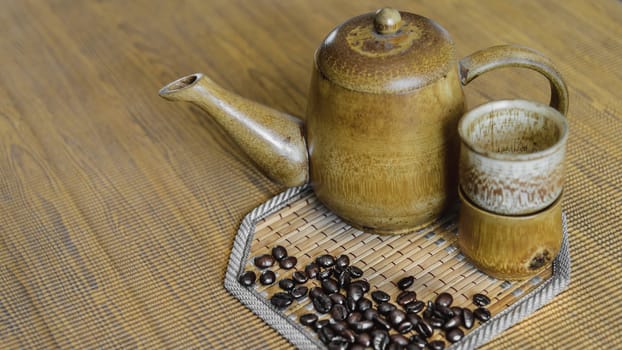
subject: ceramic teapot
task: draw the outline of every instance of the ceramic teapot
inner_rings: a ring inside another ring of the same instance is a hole
[[[383,234],[405,233],[434,219],[455,202],[457,197],[458,149],[457,123],[465,108],[462,86],[483,73],[500,67],[525,67],[540,72],[551,82],[551,105],[565,114],[568,103],[567,89],[560,75],[547,58],[533,49],[517,46],[496,46],[475,53],[457,61],[453,42],[445,29],[430,19],[414,14],[387,8],[347,20],[330,32],[315,53],[305,123],[296,118],[236,95],[220,87],[204,75],[199,73],[183,77],[160,89],[160,95],[169,100],[180,100],[195,103],[209,113],[247,153],[268,177],[286,186],[310,184],[318,199],[336,214],[356,228],[369,232]]]

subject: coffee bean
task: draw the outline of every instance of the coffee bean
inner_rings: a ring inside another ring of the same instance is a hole
[[[412,285],[414,281],[414,277],[412,276],[408,276],[401,279],[397,282],[397,285],[400,290],[405,290],[411,286]]]
[[[336,335],[332,338],[332,341],[342,342],[345,341],[347,342],[345,338],[340,334],[341,331],[336,330],[334,331],[338,334],[334,334]]]
[[[312,287],[309,292],[309,296],[311,299],[315,299],[318,296],[322,294],[325,294],[322,288],[318,287]]]
[[[325,344],[328,344],[333,338],[337,336],[337,335],[334,330],[330,327],[323,327],[318,332],[320,340]]]
[[[361,320],[361,321],[353,323],[351,327],[354,331],[358,333],[370,331],[374,326],[374,322],[371,320]]]
[[[350,329],[346,329],[339,334],[345,339],[347,343],[352,344],[356,341],[356,335],[354,331]]]
[[[349,344],[344,338],[340,336],[335,336],[328,344],[328,349],[331,350],[347,350],[349,346]]]
[[[356,310],[360,312],[364,312],[369,309],[373,307],[371,300],[368,299],[363,297],[364,298],[359,299],[356,304]]]
[[[400,334],[394,334],[390,336],[390,341],[393,343],[397,344],[402,347],[405,347],[408,343],[408,339],[402,335]]]
[[[421,335],[427,338],[431,337],[433,333],[433,329],[432,327],[426,320],[422,319],[415,327],[415,330]]]
[[[345,321],[341,320],[337,320],[333,318],[331,319],[330,320],[330,325],[335,332],[340,333],[347,329],[348,329],[348,325]]]
[[[291,296],[298,300],[303,298],[307,295],[308,289],[309,288],[303,285],[301,285],[294,287],[290,292]]]
[[[346,297],[342,294],[338,293],[333,293],[328,296],[330,297],[333,304],[336,304],[345,305],[346,301]]]
[[[448,293],[440,293],[436,299],[436,305],[447,307],[448,307],[452,304],[453,300],[453,297]]]
[[[396,309],[394,309],[388,314],[387,319],[391,324],[394,327],[396,327],[406,319],[406,315],[403,311]]]
[[[429,318],[433,315],[434,309],[434,304],[432,301],[428,301],[427,304],[427,306],[424,312],[423,313],[424,318]]]
[[[352,350],[365,350],[366,348],[366,346],[356,343],[355,344],[351,344],[349,348],[347,349]]]
[[[353,281],[346,289],[347,296],[353,299],[355,302],[362,298],[364,294],[362,287],[358,284],[355,284]]]
[[[486,322],[487,321],[491,318],[491,314],[489,310],[485,308],[481,307],[480,307],[473,311],[473,316],[474,314],[475,318],[482,322]]]
[[[272,305],[280,309],[286,308],[288,306],[293,302],[293,300],[292,296],[287,293],[283,292],[277,292],[272,296],[270,300]]]
[[[370,289],[370,285],[369,282],[363,279],[364,280],[359,280],[351,282],[351,285],[359,285],[363,293],[367,293]]]
[[[328,327],[330,323],[328,319],[323,319],[325,320],[319,320],[315,323],[313,327],[316,332],[319,332],[319,330],[325,327]]]
[[[395,328],[399,333],[404,334],[410,332],[414,327],[414,326],[410,321],[406,320],[405,320],[396,327]]]
[[[272,248],[272,256],[278,261],[279,261],[288,256],[288,254],[286,250],[283,246],[278,245]]]
[[[318,265],[314,263],[309,263],[305,268],[305,273],[308,278],[308,279],[312,279],[316,278],[318,273],[319,273],[320,269]]]
[[[433,310],[432,315],[426,318],[428,319],[435,318],[440,319],[444,321],[446,318],[442,312],[440,311],[435,307]]]
[[[348,350],[350,345],[350,344],[346,338],[342,335],[338,335],[329,343],[328,348],[330,350]]]
[[[372,308],[369,309],[364,311],[363,314],[363,318],[366,320],[373,320],[378,314],[377,310],[376,310]]]
[[[420,316],[414,313],[407,313],[406,315],[406,319],[414,325],[412,326],[415,326],[422,320]]]
[[[334,277],[335,276],[339,276],[342,272],[346,270],[346,268],[344,268],[340,267],[335,264],[332,268]]]
[[[428,344],[429,349],[432,350],[443,350],[445,347],[445,343],[441,340],[436,340],[429,343]]]
[[[465,308],[463,308],[462,313],[462,324],[466,329],[470,329],[473,327],[474,321],[474,316],[473,312],[469,309]]]
[[[321,314],[324,314],[329,313],[333,306],[331,299],[325,294],[323,293],[318,295],[313,299],[313,303],[315,310]]]
[[[454,343],[460,340],[464,337],[464,332],[459,328],[454,328],[446,332],[446,339],[451,342]]]
[[[349,266],[349,268],[348,268],[353,278],[359,278],[363,276],[363,270],[358,267],[354,266]]]
[[[355,338],[354,337],[354,331],[350,330],[349,326],[345,320],[336,320],[335,318],[331,318],[330,321],[331,326],[333,330],[338,334],[336,335],[343,337],[348,343],[350,338],[352,342],[354,342]],[[334,308],[331,311],[331,315],[332,315]]]
[[[338,334],[337,333],[330,341],[327,345],[328,350],[347,350],[349,345],[344,337]]]
[[[326,320],[319,320],[313,325],[313,329],[317,332],[319,332],[321,328],[327,327],[330,325],[330,321]]]
[[[331,315],[336,321],[341,321],[345,320],[348,316],[348,311],[345,306],[340,304],[337,304],[332,306]]]
[[[356,311],[356,307],[357,301],[353,300],[355,299],[350,296],[347,296],[345,305],[350,312],[352,312]]]
[[[348,256],[346,255],[341,255],[336,259],[335,264],[336,266],[342,268],[342,269],[350,265],[350,260]]]
[[[434,315],[444,320],[448,319],[454,316],[454,312],[449,308],[445,306],[440,305],[436,305],[433,312]]]
[[[391,329],[391,325],[386,319],[381,316],[377,316],[373,321],[378,329],[385,330],[387,331]]]
[[[297,258],[292,256],[288,256],[279,261],[279,266],[284,269],[290,269],[294,268],[297,263]]]
[[[295,284],[295,282],[291,279],[287,278],[283,278],[285,279],[280,280],[278,285],[279,285],[280,288],[284,290],[289,291],[294,288]]]
[[[442,328],[445,330],[449,330],[453,328],[459,327],[462,323],[462,317],[457,315],[449,319],[443,324]]]
[[[320,341],[326,345],[330,340],[330,339],[327,335],[323,330],[324,327],[323,327],[316,330],[317,335]],[[328,335],[334,335],[334,331],[330,330]]]
[[[248,287],[254,285],[256,280],[256,276],[255,272],[251,271],[246,271],[240,275],[239,280],[240,284],[241,284],[246,287]]]
[[[347,350],[349,346],[349,344],[345,338],[341,335],[339,334],[335,334],[335,336],[326,344],[328,350]]]
[[[274,272],[270,270],[264,270],[261,274],[259,278],[261,284],[264,285],[270,285],[274,283],[276,279],[276,276]]]
[[[326,269],[318,272],[317,276],[316,276],[319,281],[324,280],[331,277],[333,274],[333,270],[331,269]]]
[[[361,333],[356,336],[356,344],[362,345],[364,347],[370,347],[371,345],[371,341],[372,339],[369,333]]]
[[[371,293],[371,295],[372,299],[377,303],[379,303],[386,302],[390,300],[390,296],[386,292],[379,290],[377,290]]]
[[[362,320],[363,320],[363,314],[360,312],[356,312],[356,311],[349,314],[346,320],[347,323],[351,325]]]
[[[333,256],[326,254],[325,255],[321,255],[316,258],[316,263],[321,267],[326,268],[331,267],[335,264],[335,260]]]
[[[347,270],[342,270],[338,275],[338,284],[339,288],[344,288],[348,286],[351,282],[351,275],[349,271]]]
[[[376,308],[380,314],[385,315],[387,315],[392,311],[396,309],[396,306],[390,303],[386,302],[378,304]]]
[[[389,334],[387,331],[379,330],[374,330],[372,333],[372,348],[375,350],[386,350],[390,340]]]
[[[416,301],[405,304],[404,306],[403,306],[406,312],[418,313],[419,312],[425,307],[425,303],[422,301]]]
[[[458,316],[462,316],[462,308],[457,306],[452,306],[451,309],[454,314],[454,315]]]
[[[444,320],[438,317],[434,316],[432,316],[432,317],[425,320],[434,328],[438,329],[442,328],[443,324],[444,324]]]
[[[409,303],[416,301],[416,293],[412,291],[403,291],[398,295],[396,300],[399,305],[403,306]]]
[[[387,350],[402,350],[403,348],[403,347],[396,343],[392,342],[390,342],[386,349]]]
[[[327,294],[337,293],[339,291],[338,282],[331,278],[326,279],[322,280],[321,285],[324,290]]]
[[[411,336],[409,340],[409,345],[411,345],[416,349],[423,349],[426,347],[427,343],[426,339],[420,335],[418,334],[414,334],[416,335]]]
[[[301,324],[311,327],[312,326],[318,321],[318,317],[316,314],[308,313],[301,316],[300,316],[299,320]]]
[[[305,283],[309,280],[308,279],[305,273],[301,271],[296,271],[292,274],[292,278],[296,283],[301,284]]]
[[[473,296],[473,300],[472,298],[474,304],[481,307],[490,304],[490,299],[485,295],[478,293]]]
[[[271,255],[267,254],[263,254],[265,255],[261,255],[254,258],[254,263],[256,267],[260,269],[264,269],[270,267],[274,264],[274,259]]]

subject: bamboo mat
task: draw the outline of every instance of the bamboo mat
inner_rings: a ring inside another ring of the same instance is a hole
[[[272,246],[283,245],[290,255],[297,258],[295,269],[287,270],[277,267],[269,268],[277,274],[277,280],[291,278],[294,271],[301,271],[318,256],[325,254],[334,256],[347,255],[352,265],[365,271],[363,278],[370,283],[370,291],[383,290],[395,299],[400,292],[396,282],[406,276],[416,277],[411,290],[416,291],[418,301],[434,300],[441,292],[451,293],[455,300],[452,305],[474,309],[471,299],[477,292],[490,296],[491,302],[487,307],[494,316],[486,325],[467,330],[465,339],[450,348],[470,349],[483,343],[535,311],[565,289],[569,280],[570,264],[565,227],[563,248],[554,263],[543,269],[531,278],[520,281],[506,281],[493,278],[476,269],[459,251],[456,245],[457,213],[455,209],[435,221],[408,234],[383,236],[361,232],[347,224],[320,203],[308,187],[302,187],[281,193],[255,209],[243,220],[235,240],[225,280],[225,287],[250,309],[297,346],[311,349],[321,345],[315,334],[297,322],[301,315],[314,311],[309,297],[299,300],[284,310],[275,310],[268,306],[268,301],[273,294],[282,291],[277,283],[267,286],[257,283],[249,290],[239,285],[238,278],[243,271],[258,271],[253,262],[254,258],[271,252]],[[309,288],[320,285],[316,279],[304,284]],[[438,331],[430,340],[445,340]]]

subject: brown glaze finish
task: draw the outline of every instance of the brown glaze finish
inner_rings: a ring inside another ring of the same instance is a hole
[[[561,246],[562,236],[562,225],[561,196],[549,207],[535,214],[520,216],[509,216],[496,214],[480,209],[467,199],[463,193],[459,190],[461,203],[458,227],[458,244],[461,251],[474,265],[484,272],[496,278],[512,280],[527,278],[536,274],[543,268],[549,265],[558,253]]]
[[[391,8],[384,8],[377,11],[374,20],[374,27],[376,32],[384,35],[388,34],[392,34],[396,32],[400,29],[402,23],[401,16],[398,10]]]
[[[286,186],[297,186],[306,183],[308,178],[308,165],[306,144],[303,135],[303,125],[299,119],[249,100],[245,99],[222,88],[201,73],[196,73],[179,79],[167,85],[160,90],[159,95],[169,100],[180,100],[194,103],[209,113],[245,151],[265,175],[273,180]]]
[[[327,79],[345,88],[356,91],[381,94],[410,92],[432,83],[441,78],[456,65],[454,44],[446,30],[433,20],[415,14],[401,12],[400,28],[397,32],[384,35],[377,33],[375,25],[377,17],[385,13],[383,9],[378,14],[372,13],[364,14],[353,18],[339,25],[327,35],[316,54],[316,63],[319,70]]]
[[[457,122],[464,109],[463,95],[456,67],[445,78],[409,94],[371,94],[349,90],[327,80],[316,70],[312,78],[307,116],[307,137],[310,159],[310,180],[316,194],[323,203],[354,226],[369,232],[382,233],[401,233],[435,218],[455,200],[456,177],[458,161]]]
[[[460,60],[460,70],[462,82],[465,85],[482,74],[495,69],[505,67],[526,68],[534,70],[545,76],[549,80],[551,91],[550,106],[560,111],[563,115],[567,114],[569,102],[567,87],[561,75],[550,60],[541,53],[533,49],[527,47],[516,45],[499,45],[478,51]]]

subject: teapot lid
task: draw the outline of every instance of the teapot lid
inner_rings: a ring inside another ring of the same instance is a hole
[[[454,45],[447,31],[432,20],[412,13],[400,12],[391,8],[384,8],[374,13],[370,13],[355,17],[343,23],[330,32],[316,53],[316,60],[319,71],[330,81],[351,90],[373,93],[398,93],[412,91],[433,82],[446,74],[454,62]]]

